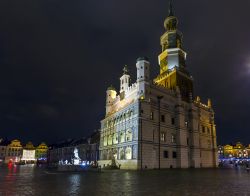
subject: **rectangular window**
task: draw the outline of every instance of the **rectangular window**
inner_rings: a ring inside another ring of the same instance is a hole
[[[171,136],[171,141],[172,143],[176,143],[176,136],[177,135],[173,134]]]
[[[205,128],[206,127],[202,126],[202,132],[205,133]]]
[[[172,153],[172,157],[175,158],[177,158],[177,154],[174,150]]]
[[[174,125],[175,123],[175,118],[171,118],[171,124]]]
[[[168,151],[164,151],[163,154],[164,158],[168,158]]]
[[[165,122],[165,115],[161,115],[161,122]]]
[[[160,136],[161,141],[165,141],[165,133],[163,131]]]
[[[150,119],[153,120],[154,118],[154,113],[152,111],[150,114]]]

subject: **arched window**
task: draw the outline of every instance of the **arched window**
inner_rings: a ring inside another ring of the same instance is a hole
[[[121,143],[125,142],[125,134],[123,130],[121,133],[120,131],[120,143]]]
[[[113,139],[111,134],[110,136],[109,134],[108,141],[108,145],[112,145],[112,139]]]
[[[107,152],[108,151],[104,150],[102,152],[102,158],[103,160],[107,160]]]
[[[118,134],[116,132],[113,136],[113,144],[118,144]]]
[[[127,147],[125,153],[126,159],[128,160],[132,159],[132,148],[131,147]]]
[[[104,136],[103,143],[104,146],[107,146],[107,136]]]
[[[132,141],[132,130],[130,129],[128,129],[126,133],[126,141]]]
[[[119,150],[119,159],[121,160],[125,159],[125,155],[124,150],[125,149],[121,148]]]
[[[110,150],[108,151],[108,155],[107,159],[110,160],[113,158],[113,154],[112,150]]]

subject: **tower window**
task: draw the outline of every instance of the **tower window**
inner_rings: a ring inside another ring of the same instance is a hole
[[[161,115],[161,122],[165,122],[165,115]]]
[[[150,114],[150,119],[153,120],[154,118],[154,113],[152,111]]]
[[[175,123],[175,119],[173,118],[171,118],[171,124],[174,125]]]
[[[176,136],[177,135],[173,134],[171,136],[171,141],[172,143],[176,143]]]

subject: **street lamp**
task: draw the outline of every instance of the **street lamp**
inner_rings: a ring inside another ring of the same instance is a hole
[[[160,139],[161,141],[160,128],[161,124],[160,123],[161,121],[160,116],[161,118],[160,106],[161,98],[162,100],[163,96],[157,96],[158,104],[158,162],[159,160],[158,165],[158,169],[162,168],[160,166],[160,159],[161,161],[160,156],[161,156],[160,151]]]

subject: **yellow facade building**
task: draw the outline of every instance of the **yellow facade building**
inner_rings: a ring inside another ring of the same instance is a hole
[[[23,148],[21,142],[19,140],[15,139],[14,141],[13,139],[9,145],[7,145],[5,155],[5,163],[14,162],[12,163],[16,162],[20,162],[22,154],[22,152]]]
[[[218,152],[219,158],[233,158],[246,159],[250,158],[250,144],[246,146],[239,142],[238,142],[234,145],[228,145],[228,144],[224,146],[218,146]]]

